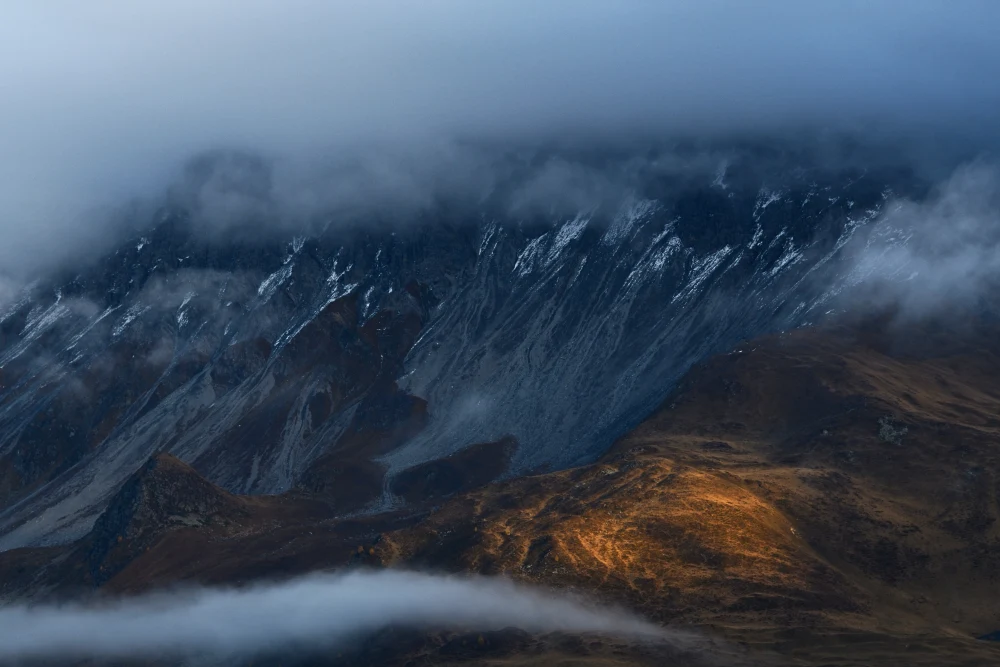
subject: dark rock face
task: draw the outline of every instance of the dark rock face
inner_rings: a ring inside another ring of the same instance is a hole
[[[802,665],[952,664],[995,664],[992,630],[996,624],[995,583],[1000,572],[995,499],[1000,467],[996,414],[1000,408],[1000,325],[966,312],[958,321],[912,324],[901,349],[891,319],[843,316],[819,326],[762,337],[696,364],[657,411],[621,438],[596,462],[563,470],[489,482],[517,451],[513,438],[475,445],[401,471],[389,480],[391,493],[407,502],[403,510],[344,517],[328,497],[293,491],[282,495],[238,495],[219,489],[175,457],[157,454],[120,486],[88,535],[69,545],[0,552],[0,595],[5,601],[143,592],[183,582],[232,585],[330,568],[397,567],[505,576],[539,585],[590,592],[673,628],[699,626],[697,655],[713,664],[738,664],[725,651],[742,641],[737,657],[749,664],[784,664],[791,650]],[[576,663],[588,655],[576,648],[566,659],[524,641],[538,639],[509,630],[448,642],[434,629],[392,628],[357,638],[363,649],[319,647],[309,664],[442,664],[489,659],[510,648],[510,664]],[[387,390],[358,410],[344,442],[356,447],[366,429],[392,430],[407,422],[421,400]],[[379,463],[363,457],[334,456],[348,445],[338,442],[308,470],[336,492],[360,477],[337,477],[334,467]],[[612,664],[681,664],[668,655],[630,656],[624,639],[614,639]],[[902,446],[879,437],[879,419],[887,413],[910,429]],[[296,656],[281,646],[281,665]]]
[[[517,448],[517,440],[508,436],[497,441],[472,445],[449,456],[420,464],[401,472],[393,478],[391,489],[393,494],[413,504],[447,497],[455,493],[486,485],[505,471]]]
[[[85,534],[117,488],[155,452],[170,452],[231,493],[270,494],[297,488],[324,495],[344,513],[399,506],[420,487],[444,494],[468,476],[459,451],[510,436],[519,443],[487,466],[496,474],[558,468],[593,459],[652,410],[693,363],[752,336],[816,320],[851,279],[839,277],[843,247],[876,219],[891,194],[920,186],[899,173],[825,172],[794,164],[770,174],[723,162],[714,177],[652,178],[616,206],[528,221],[488,202],[477,208],[442,207],[409,226],[333,226],[311,235],[247,239],[201,235],[182,211],[166,211],[154,226],[84,272],[33,286],[0,314],[0,548],[65,542]]]
[[[87,542],[86,562],[93,582],[99,586],[113,577],[121,568],[155,543],[165,530],[173,526],[195,527],[246,515],[238,500],[209,483],[180,461],[168,455],[161,455],[152,458],[129,479],[113,497],[104,513],[97,520]]]

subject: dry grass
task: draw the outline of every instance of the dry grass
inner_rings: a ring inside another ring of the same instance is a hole
[[[328,506],[301,496],[246,499],[225,496],[226,516],[165,530],[106,584],[112,590],[136,590],[179,580],[238,581],[355,563],[506,575],[540,584],[583,591],[675,626],[692,626],[724,642],[671,662],[675,664],[734,664],[739,660],[798,665],[1000,665],[1000,647],[974,638],[1000,629],[1000,359],[997,332],[919,335],[905,346],[879,328],[804,330],[745,344],[743,353],[718,356],[692,371],[675,396],[599,461],[579,468],[497,483],[451,498],[430,514],[393,515],[349,521],[334,519]],[[497,665],[586,664],[662,664],[667,658],[644,647],[598,641],[570,647],[562,640],[523,638],[503,649],[478,654],[473,646],[440,639],[402,649],[392,661],[380,652],[372,664],[436,664],[465,661]],[[0,572],[36,567],[53,553],[21,552],[0,557]],[[879,434],[886,418],[905,434],[888,440]],[[79,575],[65,564],[51,576]],[[53,560],[73,561],[62,551]]]

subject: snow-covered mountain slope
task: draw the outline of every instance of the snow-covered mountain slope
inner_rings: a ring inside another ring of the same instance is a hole
[[[277,493],[296,487],[326,495],[347,513],[398,504],[391,481],[401,471],[507,435],[517,440],[506,474],[572,465],[595,457],[655,408],[692,363],[761,333],[794,327],[822,316],[846,287],[863,280],[844,250],[867,235],[900,190],[921,187],[904,177],[856,170],[836,172],[791,168],[764,176],[722,165],[712,177],[648,183],[613,205],[526,221],[494,208],[440,211],[429,221],[400,226],[329,226],[319,234],[223,241],[200,236],[183,211],[164,211],[156,224],[73,278],[32,284],[0,316],[0,548],[67,541],[86,532],[112,492],[155,451],[173,453],[225,488],[243,493]]]

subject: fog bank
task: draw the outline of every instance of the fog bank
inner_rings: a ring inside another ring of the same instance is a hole
[[[438,576],[394,571],[382,571],[332,575],[314,575],[282,583],[252,586],[240,589],[204,589],[142,596],[91,606],[14,606],[0,609],[0,661],[34,658],[71,659],[86,658],[171,657],[201,655],[243,656],[280,649],[320,649],[390,626],[481,631],[514,627],[533,632],[593,632],[662,639],[666,636],[660,628],[619,611],[601,609],[564,596],[520,586],[501,579]]]
[[[1000,169],[994,162],[978,161],[960,166],[950,177],[937,184],[923,202],[900,199],[887,202],[884,212],[874,223],[869,233],[859,238],[847,250],[851,263],[846,279],[849,284],[862,287],[853,297],[862,302],[853,304],[879,309],[892,308],[903,319],[923,318],[950,308],[973,308],[984,300],[994,301],[1000,281]]]

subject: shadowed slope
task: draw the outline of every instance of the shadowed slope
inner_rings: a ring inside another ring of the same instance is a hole
[[[996,628],[999,610],[996,593],[1000,544],[996,527],[1000,464],[1000,389],[995,382],[1000,365],[993,327],[944,332],[928,325],[909,332],[910,340],[871,322],[763,338],[696,367],[662,409],[618,443],[597,465],[490,486],[446,506],[419,525],[390,535],[377,547],[384,561],[496,573],[599,591],[661,619],[711,625],[738,641],[761,642],[808,655],[806,662],[837,658],[877,661],[877,651],[892,653],[907,643],[923,646],[909,660],[933,664],[948,653],[1000,660],[995,648],[972,639]],[[872,647],[836,647],[849,638]]]
[[[132,514],[157,527],[151,543],[127,522],[122,543],[112,542],[109,553],[129,554],[104,586],[112,590],[134,590],[178,580],[227,581],[355,563],[506,575],[540,584],[584,590],[672,625],[696,625],[728,639],[719,656],[738,648],[750,657],[790,664],[986,664],[1000,659],[996,645],[974,639],[997,629],[1000,550],[997,497],[1000,486],[1000,388],[995,383],[1000,367],[994,324],[972,324],[960,331],[924,324],[901,331],[894,321],[870,321],[800,331],[756,340],[695,367],[663,407],[592,465],[495,483],[455,496],[430,510],[347,521],[324,515],[321,504],[299,494],[249,500],[214,490],[199,480],[170,483],[196,506],[194,512],[146,509]],[[58,560],[41,589],[107,538],[96,531],[69,554],[25,549],[0,556],[4,573]],[[382,662],[420,655],[424,665],[450,661],[445,649],[452,640],[441,636],[403,644]],[[532,664],[531,650],[563,655],[557,645],[532,639],[522,647],[490,654],[500,664]],[[467,475],[476,465],[456,458],[454,470],[417,471],[409,489]],[[584,646],[580,655],[598,664],[657,663],[635,646],[614,658]],[[186,479],[190,472],[159,458],[154,465]],[[498,445],[480,447],[487,465]],[[151,545],[137,555],[132,543]],[[461,660],[474,659],[472,645]],[[112,524],[107,513],[97,526]]]

